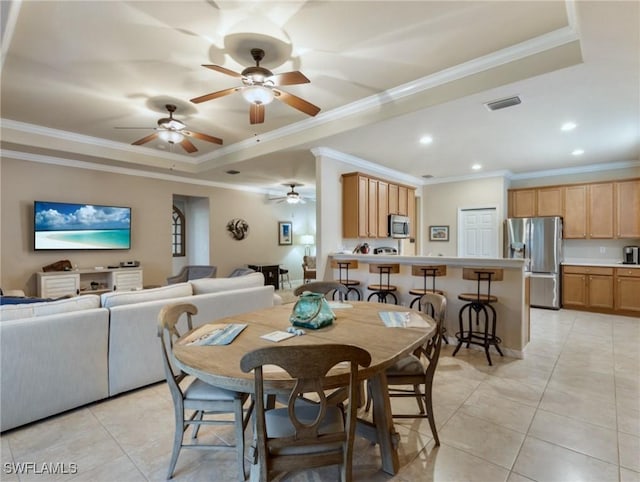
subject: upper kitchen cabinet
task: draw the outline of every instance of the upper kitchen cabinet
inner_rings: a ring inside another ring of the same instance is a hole
[[[616,234],[618,238],[640,238],[640,179],[615,182],[616,202]]]
[[[342,201],[343,237],[347,238],[368,237],[369,233],[369,179],[357,173],[350,175],[343,175],[342,180],[342,188],[343,192]]]
[[[614,183],[602,183],[600,184],[590,184],[588,195],[589,200],[588,207],[588,226],[589,238],[594,239],[610,239],[614,238]]]
[[[563,216],[563,238],[568,239],[591,239],[640,238],[640,179],[569,185],[550,186],[509,190],[508,196],[509,204],[508,209],[509,217]]]
[[[343,215],[343,238],[388,238],[388,214],[395,214],[410,215],[410,203],[413,213],[412,226],[415,220],[415,190],[406,186],[398,185],[382,179],[355,172],[342,175],[343,203],[342,207]]]
[[[509,217],[519,218],[528,217],[536,217],[536,202],[537,196],[536,189],[518,189],[516,190],[509,190],[509,205],[508,207]]]
[[[552,187],[525,189],[517,189],[509,190],[509,205],[508,207],[509,217],[520,218],[542,216],[563,216],[563,195],[561,186],[554,186]]]
[[[537,200],[536,203],[537,208],[536,213],[537,216],[563,216],[564,212],[563,207],[563,192],[561,186],[553,186],[555,187],[538,188],[536,195]]]
[[[563,237],[566,239],[578,238],[576,239],[585,239],[587,236],[587,193],[588,189],[586,185],[577,185],[575,186],[567,186],[563,188],[564,196]]]

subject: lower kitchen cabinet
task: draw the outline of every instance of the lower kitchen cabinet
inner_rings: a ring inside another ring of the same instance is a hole
[[[562,272],[562,308],[612,313],[634,316],[640,316],[640,268],[620,268],[593,266],[564,265]]]
[[[562,289],[563,291],[562,299],[564,308],[593,309],[597,311],[601,309],[609,311],[614,309],[614,268],[605,267],[577,266],[567,265],[563,267]]]
[[[630,312],[640,316],[640,268],[616,268],[616,285],[615,308],[618,311]]]

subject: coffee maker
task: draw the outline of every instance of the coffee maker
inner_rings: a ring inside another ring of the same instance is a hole
[[[623,264],[640,264],[640,246],[625,246],[623,249]]]

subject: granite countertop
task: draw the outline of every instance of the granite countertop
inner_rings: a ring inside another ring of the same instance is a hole
[[[639,268],[640,270],[640,265],[628,264],[623,264],[622,261],[618,261],[610,259],[600,259],[578,258],[567,258],[560,264],[565,265],[588,266],[608,267],[621,268]]]

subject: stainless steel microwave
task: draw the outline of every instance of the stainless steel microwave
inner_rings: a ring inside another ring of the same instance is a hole
[[[410,234],[410,225],[409,218],[406,216],[390,214],[388,220],[388,235],[393,238],[409,238]]]

